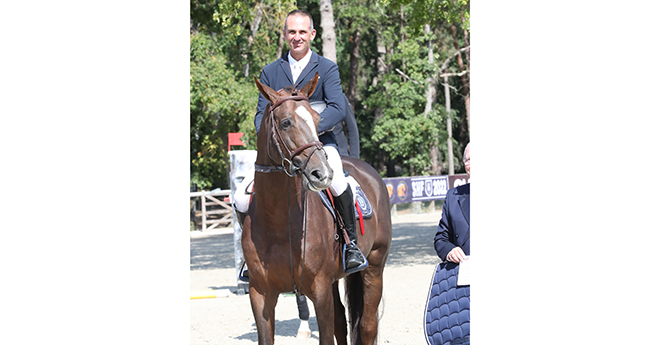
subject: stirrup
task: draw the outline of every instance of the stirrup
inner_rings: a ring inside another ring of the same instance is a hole
[[[364,263],[358,266],[348,269],[346,269],[345,256],[346,258],[345,252],[346,254],[346,243],[343,244],[342,257],[342,269],[343,269],[345,273],[350,274],[363,270],[367,267],[368,267],[368,262],[366,258],[362,252],[356,244],[352,241],[350,242],[353,243],[357,249],[360,256],[361,256]]]
[[[248,271],[246,266],[246,262],[244,261],[240,268],[238,277],[239,279],[240,280],[244,282],[249,282],[249,276]]]

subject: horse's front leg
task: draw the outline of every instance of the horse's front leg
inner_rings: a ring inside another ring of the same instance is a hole
[[[249,295],[258,335],[258,345],[272,345],[274,341],[275,311],[275,307],[277,303],[278,293],[269,292],[268,289],[259,289],[256,283],[251,282],[249,289]]]
[[[319,330],[319,345],[334,345],[334,313],[333,302],[334,304],[332,289],[332,283],[323,279],[318,279],[315,285],[314,302],[315,311]]]

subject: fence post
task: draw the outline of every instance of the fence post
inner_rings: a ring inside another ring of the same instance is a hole
[[[205,195],[206,191],[204,190],[202,190],[201,200],[202,206],[201,205],[202,211],[202,231],[206,231],[207,226],[206,223],[206,199]]]

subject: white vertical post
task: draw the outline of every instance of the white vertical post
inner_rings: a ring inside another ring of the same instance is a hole
[[[235,150],[229,152],[230,158],[230,174],[229,178],[231,191],[231,201],[234,202],[234,196],[237,186],[246,176],[246,174],[253,170],[257,152],[254,150]],[[236,210],[232,207],[233,217],[234,239],[235,261],[237,288],[237,294],[243,294],[248,292],[249,284],[238,279],[241,267],[244,260],[241,241],[242,233],[242,229],[237,220]]]
[[[206,193],[203,189],[202,192],[201,198],[202,218],[202,231],[206,231],[207,226],[206,221],[206,200],[205,193]]]

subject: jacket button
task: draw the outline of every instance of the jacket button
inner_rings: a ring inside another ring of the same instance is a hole
[[[458,238],[459,236],[460,235],[456,234],[455,237]]]

